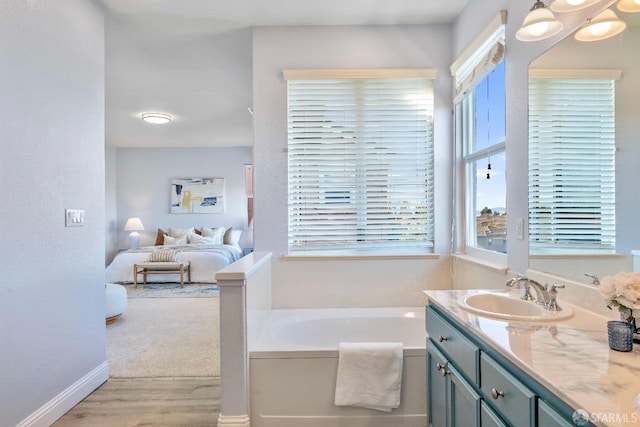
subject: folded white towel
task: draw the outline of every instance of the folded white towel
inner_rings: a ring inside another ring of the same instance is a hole
[[[388,412],[399,406],[403,363],[403,343],[370,343],[340,343],[335,400],[335,406],[352,406],[368,408]]]

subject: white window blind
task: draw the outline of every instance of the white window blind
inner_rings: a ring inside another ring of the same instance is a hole
[[[458,103],[476,86],[486,78],[503,60],[505,53],[505,33],[507,12],[503,10],[497,15],[471,43],[454,62],[450,68],[455,84],[455,91],[454,104]]]
[[[615,246],[615,85],[614,79],[574,78],[535,78],[529,80],[529,229],[531,253],[586,252],[612,252]]]
[[[322,250],[347,251],[369,250],[384,252],[398,248],[431,248],[433,244],[433,99],[432,80],[421,78],[398,78],[386,79],[352,78],[342,79],[324,78],[313,80],[288,80],[288,160],[289,252]]]

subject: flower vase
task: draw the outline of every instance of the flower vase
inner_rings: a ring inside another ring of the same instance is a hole
[[[620,311],[620,320],[628,323],[631,325],[633,333],[633,343],[640,343],[640,328],[637,327],[636,320],[633,316],[630,310]]]
[[[618,321],[614,320],[607,322],[608,340],[609,347],[613,350],[624,352],[632,351],[633,347],[633,335],[634,329],[632,324],[623,320]]]

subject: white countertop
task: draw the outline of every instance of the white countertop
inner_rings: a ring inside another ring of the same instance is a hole
[[[423,291],[428,299],[442,308],[458,321],[567,403],[576,409],[583,409],[590,413],[593,424],[605,426],[625,426],[640,425],[640,416],[634,407],[634,400],[640,393],[640,344],[635,344],[632,352],[620,352],[608,349],[606,324],[609,319],[559,300],[559,305],[571,308],[575,313],[572,318],[557,322],[525,323],[485,318],[470,313],[457,306],[456,300],[471,293],[496,292],[500,291],[462,290],[458,291]],[[511,291],[511,295],[518,296],[523,291]]]

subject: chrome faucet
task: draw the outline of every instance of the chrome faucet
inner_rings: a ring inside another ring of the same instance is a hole
[[[600,283],[599,278],[595,275],[588,273],[584,273],[584,276],[588,277],[592,279],[592,284],[596,285],[600,285]]]
[[[552,284],[548,292],[549,298],[548,302],[545,306],[546,309],[552,311],[562,311],[562,308],[557,305],[557,300],[556,300],[558,293],[557,289],[561,288],[565,288],[565,285],[556,284]]]
[[[515,278],[512,278],[506,281],[505,285],[508,287],[513,287],[522,282],[525,290],[521,299],[531,301],[535,299],[538,304],[547,305],[550,299],[549,295],[547,291],[547,285],[543,285],[536,281],[528,278],[524,275],[519,273]],[[532,286],[536,294],[536,298],[531,295],[530,289]]]

